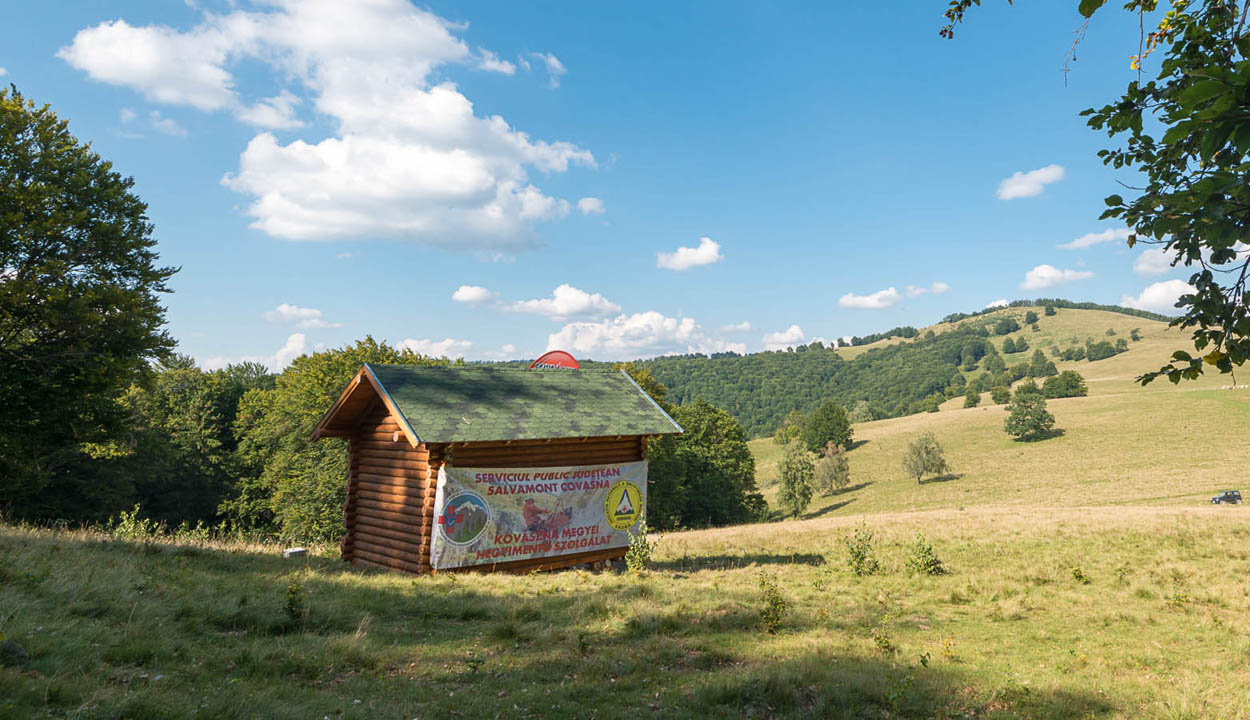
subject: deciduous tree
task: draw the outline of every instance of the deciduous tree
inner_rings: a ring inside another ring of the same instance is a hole
[[[777,498],[780,508],[786,516],[796,517],[806,510],[811,500],[813,492],[812,485],[814,473],[814,464],[810,453],[804,443],[796,440],[787,445],[779,464],[779,481],[780,485]]]
[[[918,485],[925,474],[940,474],[949,472],[949,467],[944,457],[944,450],[932,432],[925,432],[910,442],[902,460],[903,467],[909,476],[915,477]]]
[[[146,204],[132,191],[133,181],[113,171],[112,165],[74,137],[48,106],[38,106],[14,90],[0,90],[0,399],[0,506],[11,516],[74,518],[99,507],[112,492],[75,469],[91,460],[86,451],[118,441],[128,414],[117,399],[148,371],[148,363],[171,353],[174,342],[164,329],[165,311],[160,300],[175,269],[160,266]]]

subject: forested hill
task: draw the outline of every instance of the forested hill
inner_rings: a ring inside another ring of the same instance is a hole
[[[888,338],[869,346],[840,351],[817,342],[780,351],[741,355],[733,354],[669,356],[642,361],[669,390],[668,399],[681,404],[699,397],[735,415],[750,436],[770,435],[791,411],[809,412],[826,399],[833,399],[864,419],[891,417],[935,409],[940,401],[964,393],[968,383],[975,383],[981,392],[1029,376],[1041,377],[1050,374],[1064,347],[1090,351],[1090,359],[1100,359],[1125,351],[1120,342],[1097,333],[1053,335],[1047,330],[1062,319],[1045,315],[1044,306],[1019,301],[1006,308],[948,317],[938,326]],[[1124,308],[1046,300],[1063,317],[1095,310],[1137,316],[1145,326],[1167,318]],[[1020,352],[1011,352],[1003,346],[1008,337],[1020,340]],[[1037,364],[1036,350],[1046,351],[1040,368]],[[1042,325],[1040,333],[1032,329],[1035,318]]]

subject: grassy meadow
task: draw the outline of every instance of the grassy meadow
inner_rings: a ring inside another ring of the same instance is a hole
[[[833,518],[674,534],[661,539],[654,570],[642,578],[613,572],[415,577],[350,569],[331,557],[283,561],[273,547],[114,540],[101,535],[12,528],[0,529],[0,597],[4,634],[27,650],[26,662],[0,670],[0,716],[105,718],[222,717],[440,718],[457,717],[989,717],[1250,718],[1249,527],[1237,509],[1132,507],[1054,510],[989,508],[877,514],[867,519],[881,571],[862,578],[850,573],[841,543],[857,520]],[[926,533],[950,573],[936,577],[912,575],[904,565],[916,532]],[[765,630],[762,579],[772,583],[783,607],[775,633]]]
[[[1131,379],[1179,346],[1161,324],[1109,313],[1063,310],[1028,335],[1031,346],[1140,327],[1143,337],[1129,352],[1097,363],[1070,363],[1089,379],[1091,396],[1049,402],[1063,435],[1037,443],[1016,443],[1002,431],[1002,407],[962,408],[961,398],[937,412],[856,425],[849,490],[815,500],[802,519],[665,535],[647,574],[569,571],[548,574],[407,576],[344,566],[328,548],[305,560],[283,560],[278,546],[0,526],[0,718],[614,718],[658,717],[1030,718],[1250,718],[1250,524],[1244,508],[1210,506],[1207,497],[1242,480],[1250,394],[1217,377],[1175,388],[1165,382],[1141,390]],[[926,429],[945,445],[953,473],[916,485],[899,467],[904,446]],[[864,577],[851,572],[846,539],[869,531],[879,570]],[[766,439],[751,442],[766,495],[774,493],[779,446]],[[949,572],[928,576],[908,569],[920,533]]]

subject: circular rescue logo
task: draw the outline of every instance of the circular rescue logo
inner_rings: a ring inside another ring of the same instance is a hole
[[[608,524],[615,530],[626,530],[633,526],[643,513],[642,495],[637,485],[629,481],[621,481],[610,487],[605,500],[605,513]]]
[[[447,541],[455,545],[467,545],[478,539],[482,534],[490,520],[490,509],[485,499],[475,492],[465,490],[457,494],[445,502],[443,511],[438,515],[437,522],[440,532]]]

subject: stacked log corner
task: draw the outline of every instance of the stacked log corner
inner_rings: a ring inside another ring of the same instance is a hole
[[[362,420],[350,443],[351,456],[347,496],[344,507],[346,533],[341,547],[343,559],[357,565],[414,573],[431,573],[430,543],[434,529],[434,503],[439,469],[444,461],[466,467],[519,468],[623,463],[645,459],[646,437],[633,436],[455,444],[422,444],[413,448],[393,418],[379,405]],[[458,570],[521,572],[550,569],[623,558],[626,548],[611,549],[463,568]]]
[[[351,456],[347,498],[344,506],[346,531],[342,547],[342,558],[358,565],[417,573],[428,573],[430,569],[430,541],[433,523],[433,510],[441,452],[422,445],[411,447],[396,421],[380,405],[362,420],[351,440]]]

